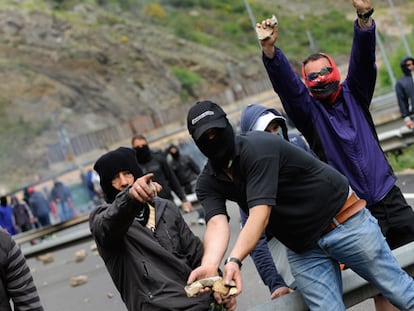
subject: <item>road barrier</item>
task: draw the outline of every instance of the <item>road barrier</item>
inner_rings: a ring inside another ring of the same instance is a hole
[[[382,149],[386,152],[394,151],[396,150],[400,150],[414,143],[414,134],[412,129],[408,129],[406,126],[402,126],[402,127],[390,130],[386,132],[378,134],[378,137],[381,144]]]

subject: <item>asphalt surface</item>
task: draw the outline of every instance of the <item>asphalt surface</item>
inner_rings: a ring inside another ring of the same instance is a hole
[[[127,311],[107,272],[102,259],[91,251],[91,246],[94,244],[92,240],[87,242],[52,253],[55,261],[45,264],[35,258],[31,258],[27,260],[30,267],[43,304],[46,311],[82,311],[89,310],[112,311]],[[245,258],[242,272],[244,283],[243,293],[238,298],[238,310],[243,311],[270,300],[270,293],[260,279],[250,258]],[[240,229],[238,207],[229,201],[228,208],[231,218],[231,245],[233,244]],[[398,183],[405,195],[414,193],[414,175],[409,174],[399,176]],[[184,215],[187,222],[198,236],[202,237],[205,227],[196,223],[197,217],[197,211]],[[353,311],[375,311],[373,300],[370,299],[349,309]],[[82,285],[72,287],[69,282],[71,278],[80,275],[88,276],[88,282]],[[87,255],[84,261],[76,262],[75,252],[85,249]],[[413,206],[414,200],[409,196],[408,202]],[[80,226],[87,226],[86,223]]]

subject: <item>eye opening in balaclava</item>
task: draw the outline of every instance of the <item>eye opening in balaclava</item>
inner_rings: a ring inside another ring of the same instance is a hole
[[[234,155],[235,139],[233,129],[227,118],[225,113],[220,106],[210,101],[202,101],[197,103],[190,108],[187,118],[187,128],[195,143],[203,154],[209,159],[215,169],[219,169],[228,168]],[[210,129],[216,129],[217,131],[215,136],[211,139],[207,138],[206,133]]]
[[[206,135],[202,135],[199,139],[195,141],[196,144],[200,150],[211,162],[214,168],[218,170],[228,168],[229,164],[233,157],[234,151],[234,132],[231,125],[228,121],[226,128],[216,128],[216,133],[213,139],[208,139]]]

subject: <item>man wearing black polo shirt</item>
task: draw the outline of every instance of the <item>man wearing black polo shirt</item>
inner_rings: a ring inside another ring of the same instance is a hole
[[[201,265],[190,274],[188,283],[216,274],[228,246],[230,232],[226,207],[226,200],[234,201],[250,215],[224,265],[224,279],[226,283],[235,280],[239,294],[243,288],[240,270],[242,261],[254,247],[265,227],[288,248],[289,262],[299,290],[311,310],[345,310],[342,298],[342,283],[338,261],[343,263],[375,286],[400,309],[414,309],[414,280],[401,269],[381,233],[376,221],[365,207],[365,201],[356,197],[346,178],[328,165],[280,138],[269,133],[256,131],[236,136],[223,110],[216,104],[210,101],[203,101],[195,104],[190,110],[187,117],[188,130],[199,149],[209,160],[197,182],[196,193],[206,213],[207,226],[204,238],[204,254]]]

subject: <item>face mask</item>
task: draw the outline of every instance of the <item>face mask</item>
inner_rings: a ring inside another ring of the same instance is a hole
[[[322,99],[328,99],[334,94],[335,94],[339,87],[339,81],[335,81],[333,82],[327,82],[319,84],[317,84],[314,86],[309,87],[309,89],[312,95],[317,98]],[[330,100],[327,101],[331,102]]]
[[[321,100],[330,104],[334,103],[338,97],[341,89],[340,80],[340,74],[338,69],[332,58],[327,55],[323,55],[329,60],[331,66],[322,68],[319,73],[311,73],[305,76],[304,66],[302,66],[302,75],[305,81],[305,83],[313,97]],[[312,80],[307,77],[312,77],[313,75],[314,79]],[[328,68],[331,70],[322,70]]]
[[[148,145],[144,145],[140,147],[135,147],[137,161],[142,164],[146,163],[150,161],[152,157],[151,154],[151,152]]]
[[[177,160],[179,157],[179,151],[178,150],[174,153],[170,153],[172,157],[172,158]]]
[[[209,140],[203,135],[196,143],[200,150],[211,162],[213,166],[216,170],[227,168],[229,163],[233,156],[235,140],[234,137],[234,131],[229,123],[225,128],[221,129],[217,129],[217,134],[213,139]]]

